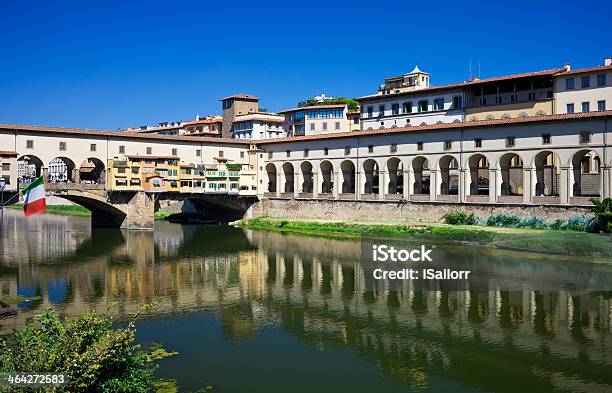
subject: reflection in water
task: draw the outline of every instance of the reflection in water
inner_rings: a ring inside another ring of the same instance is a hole
[[[111,312],[119,318],[133,314],[143,303],[158,302],[148,321],[143,321],[144,335],[152,325],[152,340],[160,336],[171,350],[188,340],[182,355],[164,362],[161,367],[184,386],[192,388],[203,385],[202,375],[192,369],[202,353],[187,350],[202,345],[201,352],[221,348],[215,355],[217,362],[237,362],[256,354],[257,370],[242,369],[226,375],[219,369],[216,383],[228,391],[258,390],[257,378],[281,387],[283,378],[306,378],[302,373],[285,370],[280,377],[277,371],[281,349],[304,362],[318,352],[344,357],[337,365],[338,382],[312,376],[308,391],[339,391],[337,383],[348,384],[339,374],[352,375],[356,370],[376,368],[383,371],[379,380],[374,377],[350,387],[350,391],[399,391],[421,389],[462,391],[610,391],[612,387],[612,292],[535,291],[531,289],[504,291],[492,284],[488,290],[416,290],[407,283],[392,291],[387,285],[368,286],[360,261],[360,246],[354,241],[299,237],[214,226],[184,226],[157,222],[154,233],[111,230],[90,230],[88,220],[47,215],[28,221],[15,212],[6,216],[0,251],[0,298],[41,296],[39,300],[19,303],[18,317],[0,321],[0,333],[22,325],[34,313],[52,305],[64,315],[76,315],[91,307],[103,313],[114,302]],[[565,277],[580,276],[585,262],[531,256],[464,246],[444,246],[445,259],[488,264],[496,273],[516,277],[543,272]],[[593,280],[610,283],[612,268],[604,265],[593,267]],[[308,369],[326,376],[324,363],[310,362]],[[254,349],[261,341],[269,350]],[[288,333],[298,344],[286,342]],[[250,378],[234,378],[237,372]],[[212,361],[205,371],[215,370]],[[188,331],[183,336],[171,331]]]

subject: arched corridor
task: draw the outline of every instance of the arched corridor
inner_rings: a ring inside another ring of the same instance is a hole
[[[321,176],[321,189],[320,194],[332,194],[334,189],[334,184],[333,175],[334,177],[333,168],[331,162],[326,160],[321,162],[320,166]]]
[[[470,196],[488,196],[490,192],[490,173],[489,160],[483,154],[473,154],[468,160],[469,172],[466,174],[470,177],[466,180],[469,185],[468,191]]]
[[[524,171],[522,158],[517,153],[506,153],[500,158],[499,163],[501,180],[499,190],[496,190],[497,200],[501,202],[520,202],[523,200],[524,186]]]
[[[363,162],[363,192],[364,196],[377,195],[379,192],[380,181],[379,179],[380,173],[378,164],[374,159],[369,159]]]
[[[312,164],[308,161],[303,161],[300,166],[301,176],[302,181],[301,184],[301,193],[306,194],[313,194],[314,177]]]
[[[340,167],[342,174],[342,193],[346,196],[354,197],[355,191],[356,193],[355,186],[355,182],[356,176],[354,163],[350,160],[346,160],[341,163],[341,167]]]
[[[574,202],[578,202],[578,198],[583,198],[580,203],[585,204],[589,198],[597,197],[601,197],[602,193],[602,183],[603,179],[602,172],[602,164],[600,156],[594,150],[581,150],[574,154],[571,161],[572,167],[572,174],[573,180],[572,195],[575,199]]]
[[[387,162],[387,175],[388,173],[387,191],[386,189],[388,195],[403,195],[404,189],[404,168],[402,163],[399,158],[395,157],[391,157]]]
[[[419,197],[415,198],[411,198],[421,200],[425,199],[421,196],[429,196],[430,192],[430,171],[429,162],[424,156],[418,156],[412,160],[412,166],[414,179],[411,193]]]
[[[532,196],[541,197],[559,197],[560,193],[559,185],[560,167],[560,160],[558,155],[550,151],[542,151],[535,156],[534,161],[536,173],[535,194]]]
[[[283,170],[284,188],[283,192],[286,194],[294,194],[294,178],[295,174],[293,164],[287,162],[282,165]]]
[[[277,191],[277,174],[276,167],[274,164],[270,163],[266,165],[267,185],[266,192],[271,193],[276,193]]]
[[[459,163],[455,157],[448,155],[442,157],[439,162],[440,176],[440,187],[438,191],[438,195],[459,196]]]

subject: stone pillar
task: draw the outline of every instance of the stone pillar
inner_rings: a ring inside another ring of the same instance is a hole
[[[500,171],[494,168],[489,168],[489,202],[494,203],[496,202],[497,195],[501,192],[501,186],[498,186],[499,182]]]
[[[314,198],[318,198],[319,190],[319,182],[320,184],[319,178],[319,174],[317,170],[317,172],[313,171],[312,176],[312,183],[313,181],[312,188],[312,194]]]
[[[408,184],[408,199],[407,197],[408,200],[410,196],[414,194],[414,187],[415,179],[414,170],[411,168],[410,168],[407,173],[408,174],[407,178]]]
[[[355,173],[355,199],[360,200],[361,198],[362,178],[362,173],[357,171]]]
[[[612,185],[612,173],[611,168],[607,167],[602,167],[601,170],[602,183],[601,190],[601,199],[605,198],[612,197],[611,189]]]
[[[342,172],[341,171],[337,171],[332,173],[333,179],[333,190],[332,190],[334,198],[337,199],[342,190],[341,191],[342,186],[342,182],[341,177]]]
[[[44,183],[48,183],[48,168],[43,167],[42,170],[42,174]]]
[[[559,169],[561,170],[560,177],[559,193],[560,199],[560,204],[569,204],[572,191],[571,178],[571,168],[567,167],[563,167]]]
[[[403,176],[403,199],[408,200],[409,200],[410,194],[410,186],[413,175],[412,171],[404,171]]]
[[[389,178],[387,172],[385,171],[379,171],[378,178],[379,176],[379,188],[378,199],[380,200],[384,200],[385,196],[387,187],[387,183]]]
[[[466,198],[470,193],[469,188],[470,190],[470,177],[466,172],[465,168],[461,167],[459,170],[459,188],[458,192],[459,196],[459,201],[463,203],[464,202],[466,202],[467,198]]]
[[[532,203],[532,198],[535,191],[535,184],[537,181],[536,176],[536,172],[535,168],[523,168],[523,203],[529,204]]]
[[[430,170],[430,201],[434,201],[436,200],[436,196],[440,193],[439,189],[439,185],[440,171],[438,170]]]
[[[276,196],[280,198],[281,188],[284,187],[284,184],[281,184],[281,178],[282,180],[281,174],[282,173],[278,172],[276,174]]]
[[[299,172],[295,171],[293,175],[293,189],[294,187],[293,193],[293,197],[295,198],[299,197],[299,193],[302,186],[300,182],[300,176]]]

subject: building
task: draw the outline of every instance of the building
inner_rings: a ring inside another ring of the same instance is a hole
[[[242,93],[226,97],[221,99],[222,105],[222,138],[230,138],[233,130],[233,123],[237,116],[246,114],[259,112],[259,99],[255,96]]]
[[[348,119],[348,109],[346,104],[323,104],[325,105],[304,106],[278,112],[285,115],[284,127],[286,134],[290,136],[321,135],[319,134],[349,132],[351,129]]]
[[[554,77],[555,109],[555,113],[571,113],[597,111],[608,110],[612,109],[612,58],[606,58],[603,65],[589,68],[574,70],[570,70]]]
[[[17,189],[18,169],[17,152],[13,151],[0,151],[0,177],[5,180],[5,190],[13,190]]]
[[[121,158],[109,160],[108,166],[109,170],[107,188],[116,191],[141,191],[139,190],[154,192],[179,192],[179,157],[177,156],[127,155]]]
[[[255,140],[279,138],[286,136],[283,128],[284,116],[273,113],[263,112],[256,112],[254,113],[238,115],[233,122],[232,129],[232,138],[241,139],[251,139]]]
[[[222,121],[222,116],[207,116],[203,118],[197,116],[195,121],[191,122],[184,122],[182,126],[184,131],[182,135],[194,136],[221,137]]]

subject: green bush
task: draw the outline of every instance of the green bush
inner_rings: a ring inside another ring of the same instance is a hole
[[[530,216],[529,217],[525,217],[520,219],[520,220],[516,225],[516,227],[536,229],[548,229],[548,223],[543,219],[538,217]]]
[[[594,205],[592,209],[598,220],[601,230],[608,232],[610,231],[610,222],[612,222],[612,198],[607,198],[600,200],[596,198],[592,198],[591,201]]]
[[[68,379],[67,385],[56,390],[70,392],[150,392],[155,390],[155,378],[156,366],[147,360],[147,356],[135,342],[135,333],[133,321],[124,329],[113,329],[111,318],[105,315],[98,315],[92,310],[77,318],[62,321],[54,310],[50,309],[38,315],[20,331],[0,342],[0,372],[35,372],[63,373]]]
[[[443,216],[445,224],[456,225],[475,225],[477,220],[474,213],[468,213],[460,211],[454,211],[447,213]]]
[[[508,214],[502,213],[497,214],[493,214],[488,217],[486,223],[487,226],[512,227],[517,227],[521,221],[520,217]]]

